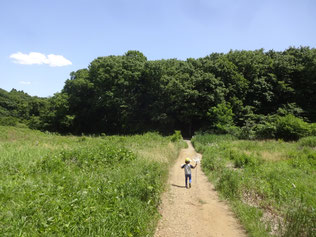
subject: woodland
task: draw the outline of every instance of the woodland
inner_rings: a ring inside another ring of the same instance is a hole
[[[281,138],[287,140],[296,140],[304,136],[315,135],[316,109],[316,48],[302,47],[290,47],[283,51],[266,50],[262,49],[249,51],[243,50],[232,50],[227,53],[214,53],[202,58],[189,58],[185,60],[172,59],[148,60],[143,53],[131,50],[120,56],[111,55],[94,59],[87,67],[70,73],[70,78],[66,80],[62,90],[47,98],[36,97],[15,89],[8,91],[0,89],[0,125],[27,126],[31,128],[63,134],[104,134],[108,135],[119,134],[136,134],[154,131],[168,135],[179,129],[186,138],[198,132],[229,133],[241,138]]]

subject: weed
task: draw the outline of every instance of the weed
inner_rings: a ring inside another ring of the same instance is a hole
[[[240,178],[238,173],[233,171],[224,170],[222,173],[216,186],[217,189],[220,190],[225,197],[231,199],[238,198],[240,195],[240,187],[239,189],[240,184],[239,180]]]
[[[304,206],[304,204],[300,203],[301,204],[294,205],[288,210],[286,214],[285,221],[286,224],[284,228],[283,227],[284,231],[281,231],[282,236],[290,237],[299,236],[304,237],[315,236],[316,224],[315,219],[316,221],[316,210],[312,207]]]

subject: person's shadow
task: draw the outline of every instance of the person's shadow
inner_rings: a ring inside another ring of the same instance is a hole
[[[173,184],[171,184],[172,186],[180,188],[185,188],[187,187],[179,185]]]

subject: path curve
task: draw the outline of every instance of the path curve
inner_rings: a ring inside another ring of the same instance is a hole
[[[203,173],[199,165],[192,172],[192,188],[187,190],[184,186],[184,170],[179,167],[183,164],[186,157],[190,157],[192,161],[196,157],[203,158],[200,154],[196,153],[190,141],[186,141],[188,145],[188,149],[182,149],[177,160],[174,165],[170,170],[168,185],[168,190],[162,195],[162,203],[160,207],[160,212],[162,217],[157,226],[155,237],[205,237],[219,237],[217,236],[233,237],[246,236],[245,232],[224,202],[219,200],[218,196],[212,184],[208,182],[207,178]]]

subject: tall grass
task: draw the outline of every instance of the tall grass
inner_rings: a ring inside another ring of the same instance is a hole
[[[160,195],[164,187],[164,183],[167,177],[169,164],[175,159],[181,146],[181,142],[171,142],[169,137],[162,137],[155,133],[133,136],[116,136],[90,137],[60,136],[56,134],[38,132],[27,129],[4,127],[0,127],[0,236],[129,236],[152,236],[158,216],[157,208]]]
[[[303,147],[305,146],[308,147],[315,148],[316,146],[316,136],[308,136],[310,137],[305,137],[299,140],[299,145]]]
[[[316,175],[315,171],[316,165],[316,152],[314,148],[314,137],[304,138],[296,142],[287,142],[270,140],[264,141],[256,141],[234,140],[228,137],[212,135],[194,137],[193,143],[203,154],[202,167],[204,171],[214,183],[217,190],[221,193],[222,197],[230,201],[232,207],[251,236],[266,236],[270,235],[287,236],[315,236],[315,232],[316,184],[315,186]]]

